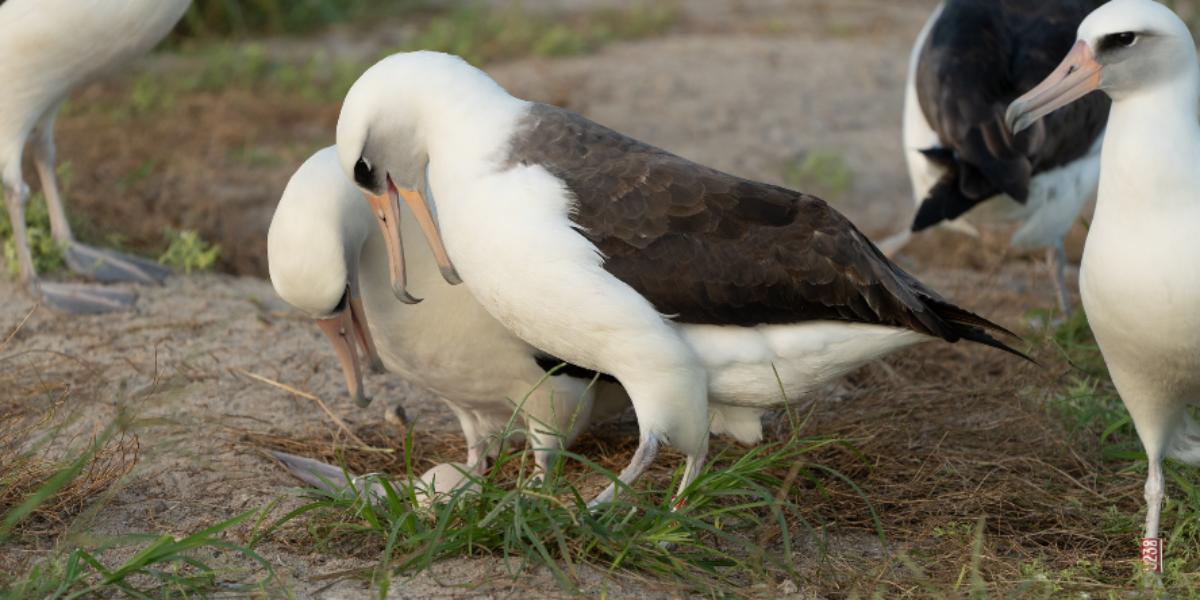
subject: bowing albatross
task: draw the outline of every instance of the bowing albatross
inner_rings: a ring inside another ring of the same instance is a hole
[[[570,365],[538,384],[559,361],[521,341],[488,314],[467,290],[444,283],[429,247],[410,248],[406,256],[412,289],[428,299],[417,307],[401,304],[392,294],[386,245],[360,190],[342,174],[334,147],[315,153],[291,178],[275,211],[268,234],[269,271],[273,285],[283,299],[313,317],[336,349],[352,397],[362,407],[371,401],[364,394],[357,344],[377,371],[387,370],[441,397],[460,421],[468,446],[467,464],[477,473],[485,471],[487,458],[499,449],[488,437],[505,432],[517,406],[524,401],[522,411],[538,465],[548,469],[562,431],[568,444],[590,423],[594,402],[598,396],[605,418],[629,405],[620,386],[603,380],[591,385],[594,374]],[[420,235],[410,212],[401,227],[408,236]]]
[[[1064,238],[1085,202],[1095,192],[1099,176],[1100,148],[1109,102],[1102,94],[1093,94],[1019,135],[1010,135],[1004,124],[1004,112],[1010,102],[1046,77],[1072,45],[1079,22],[1106,0],[948,0],[935,10],[913,46],[906,86],[903,133],[905,150],[917,211],[910,231],[880,243],[889,254],[899,250],[911,235],[939,223],[975,234],[974,227],[959,217],[984,222],[1020,222],[1009,243],[1015,248],[1047,248],[1047,261],[1063,311],[1070,314],[1070,297],[1065,281]]]
[[[0,175],[13,231],[21,281],[26,290],[53,308],[79,314],[128,309],[135,299],[129,292],[92,285],[70,285],[39,280],[29,247],[24,216],[29,190],[22,178],[22,153],[27,140],[31,142],[34,160],[49,211],[53,240],[63,250],[67,264],[75,271],[105,282],[161,283],[169,271],[152,261],[80,244],[73,239],[55,177],[55,147],[52,136],[56,115],[71,92],[144,54],[168,33],[190,4],[190,0],[8,0],[0,3]]]
[[[1200,122],[1196,119],[1200,98],[1200,68],[1193,39],[1184,22],[1163,5],[1147,0],[1115,0],[1090,14],[1079,28],[1076,43],[1059,66],[1044,82],[1011,104],[1006,118],[1013,131],[1025,130],[1050,113],[1097,88],[1113,99],[1102,155],[1098,202],[1085,247],[1080,276],[1082,302],[1114,383],[1131,415],[1150,462],[1145,495],[1148,506],[1142,559],[1159,571],[1162,557],[1158,528],[1164,484],[1161,462],[1165,456],[1200,465],[1200,427],[1188,412],[1188,405],[1200,406],[1200,244],[1195,237],[1200,225]]]
[[[364,190],[393,248],[402,244],[393,227],[401,197],[421,222],[434,223],[421,193],[429,188],[448,257],[443,270],[457,273],[487,311],[525,341],[568,362],[616,376],[631,398],[641,428],[639,446],[619,480],[629,486],[650,466],[663,442],[688,456],[680,492],[697,476],[707,450],[707,403],[720,401],[757,417],[764,397],[781,404],[769,357],[784,352],[796,379],[784,383],[808,390],[880,356],[928,339],[971,340],[1013,351],[984,331],[1007,333],[1003,328],[951,304],[891,263],[844,217],[816,197],[727,175],[638,142],[562,109],[519,100],[459,58],[429,51],[390,56],[373,66],[354,84],[344,103],[337,129],[337,148],[342,170]],[[721,359],[736,382],[729,396],[712,398],[721,378],[704,363]],[[405,298],[403,265],[393,264],[393,284],[399,298]],[[709,335],[692,336],[680,329],[686,324],[703,326]],[[423,228],[434,246],[441,246],[438,227]],[[616,487],[610,485],[592,504],[613,499]]]

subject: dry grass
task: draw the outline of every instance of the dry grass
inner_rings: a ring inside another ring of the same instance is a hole
[[[1070,573],[1072,589],[1103,590],[1127,585],[1136,569],[1135,540],[1140,533],[1141,489],[1145,476],[1126,461],[1107,460],[1096,431],[1084,427],[1073,431],[1049,406],[1070,393],[1067,386],[1075,370],[1039,332],[1027,331],[1038,367],[986,348],[968,345],[931,344],[867,366],[796,409],[808,419],[803,434],[854,440],[852,450],[834,444],[813,454],[808,459],[848,476],[856,488],[832,475],[800,487],[809,495],[804,515],[809,522],[827,522],[838,535],[874,534],[877,517],[892,551],[878,559],[833,551],[824,569],[812,573],[811,588],[844,594],[871,594],[882,586],[890,594],[926,595],[931,589],[951,590],[973,573],[994,592],[1014,592],[1037,573]],[[355,473],[380,472],[403,475],[402,431],[367,426],[355,432],[369,443],[395,452],[344,451],[347,466]],[[583,437],[572,449],[614,472],[622,469],[636,445],[636,432],[620,426],[601,426]],[[990,290],[956,300],[1008,324],[1018,322],[1011,308],[1037,302],[1031,295]],[[461,436],[428,434],[416,431],[417,474],[441,460],[461,460],[465,451]],[[327,434],[321,442],[299,441],[244,432],[241,442],[334,461],[339,440]],[[646,479],[648,487],[665,489],[681,456],[665,451]],[[779,441],[791,435],[793,418],[778,413],[768,416],[768,440]],[[735,442],[716,440],[713,454],[741,455],[746,450]],[[599,478],[580,491],[586,495],[597,491],[605,482]],[[974,545],[973,529],[983,520],[982,544]],[[568,462],[567,476],[583,472],[584,466]],[[1133,440],[1126,432],[1107,442]]]

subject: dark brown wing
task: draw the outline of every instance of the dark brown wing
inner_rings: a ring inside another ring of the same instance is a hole
[[[738,325],[774,324],[821,320],[840,320],[902,327],[948,340],[988,338],[979,327],[1006,333],[1001,327],[953,306],[890,262],[846,218],[817,197],[736,177],[694,163],[622,135],[568,111],[535,104],[513,138],[509,164],[541,165],[563,181],[578,201],[571,219],[606,258],[603,268],[647,298],[659,311],[679,322]]]
[[[1105,127],[1110,101],[1106,95],[1096,92],[1055,112],[1015,138],[1009,134],[1004,122],[1005,110],[1012,101],[1037,85],[1056,68],[1076,40],[1077,29],[1084,17],[1107,0],[948,0],[921,51],[916,78],[917,95],[924,115],[938,135],[943,148],[926,150],[927,157],[947,168],[947,173],[920,206],[913,229],[918,231],[946,219],[955,219],[977,204],[1002,192],[1023,203],[1028,199],[1031,178],[1038,173],[1058,168],[1085,155]]]

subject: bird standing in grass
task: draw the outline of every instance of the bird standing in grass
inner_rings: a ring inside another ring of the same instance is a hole
[[[143,55],[169,32],[186,10],[191,0],[8,0],[0,3],[0,176],[13,231],[22,284],[51,307],[77,314],[98,313],[131,308],[135,295],[124,291],[93,285],[74,285],[45,281],[37,276],[28,242],[24,214],[30,191],[22,178],[22,153],[27,141],[32,145],[32,154],[46,200],[54,242],[63,249],[66,262],[75,271],[103,282],[161,283],[169,271],[152,261],[78,243],[73,237],[55,177],[56,151],[52,136],[56,115],[71,92]]]
[[[1100,148],[1109,102],[1102,94],[1091,95],[1019,135],[1010,135],[1004,124],[1004,112],[1010,102],[1045,78],[1072,45],[1078,24],[1104,0],[948,0],[936,9],[913,45],[905,94],[903,142],[917,209],[911,229],[879,244],[892,255],[915,233],[940,223],[977,235],[973,226],[959,217],[978,221],[1021,223],[1009,241],[1014,248],[1047,248],[1047,261],[1062,310],[1069,315],[1072,306],[1065,278],[1065,237],[1088,198],[1094,193],[1099,179]]]
[[[410,287],[426,299],[418,306],[404,305],[392,295],[387,247],[360,190],[342,174],[334,148],[325,148],[305,162],[288,183],[271,222],[268,237],[268,260],[272,284],[283,299],[313,317],[336,349],[352,396],[361,407],[371,402],[364,394],[358,348],[362,348],[374,370],[391,372],[441,397],[459,420],[467,442],[467,463],[475,473],[482,473],[500,446],[493,437],[507,431],[516,411],[531,439],[537,464],[548,470],[561,443],[573,441],[592,420],[595,403],[600,405],[597,415],[605,419],[628,406],[628,400],[618,384],[601,378],[593,384],[595,373],[567,365],[520,340],[490,316],[466,289],[444,283],[429,247],[409,248],[406,255]],[[414,220],[409,214],[401,222],[408,236],[420,235]]]
[[[1089,15],[1078,29],[1077,41],[1056,70],[1044,82],[1011,104],[1006,117],[1012,132],[1026,131],[1042,118],[1098,88],[1113,99],[1103,148],[1098,202],[1085,247],[1080,277],[1081,299],[1116,388],[1131,415],[1150,462],[1145,494],[1148,507],[1142,560],[1161,571],[1163,549],[1159,537],[1159,518],[1164,495],[1163,458],[1171,458],[1200,465],[1200,428],[1187,407],[1200,405],[1200,239],[1200,125],[1196,113],[1200,100],[1200,65],[1190,30],[1170,9],[1149,0],[1115,0]]]
[[[680,494],[700,472],[718,418],[708,419],[719,381],[710,364],[725,365],[726,407],[750,412],[784,403],[772,366],[777,363],[785,388],[812,390],[867,362],[922,341],[966,339],[1010,350],[987,332],[1007,333],[1003,328],[951,304],[891,263],[846,218],[814,196],[727,175],[641,143],[559,108],[519,100],[459,58],[429,51],[390,56],[368,70],[350,89],[339,119],[336,144],[343,172],[363,190],[386,233],[397,298],[407,301],[401,236],[395,226],[402,198],[435,248],[446,245],[441,267],[451,284],[461,279],[491,316],[532,345],[579,366],[614,375],[630,395],[641,430],[638,449],[619,481],[630,486],[651,466],[661,444],[669,444],[687,455]],[[614,498],[614,484],[592,502]],[[700,325],[706,335],[692,336],[684,328]]]

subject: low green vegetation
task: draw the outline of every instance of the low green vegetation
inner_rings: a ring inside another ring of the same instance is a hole
[[[201,239],[198,233],[192,230],[185,230],[179,231],[169,227],[163,229],[163,236],[167,243],[167,249],[158,259],[159,263],[182,271],[186,274],[190,274],[194,271],[211,271],[221,253],[221,248],[219,244],[212,244]]]
[[[460,489],[427,507],[421,505],[411,480],[394,482],[380,475],[366,475],[367,485],[379,483],[386,494],[376,499],[348,487],[339,492],[309,491],[319,499],[289,513],[264,531],[263,538],[279,534],[329,553],[376,559],[378,567],[360,576],[371,578],[383,598],[395,577],[413,578],[436,562],[450,557],[487,555],[504,558],[506,569],[494,583],[503,587],[534,568],[551,574],[564,590],[582,594],[581,570],[586,567],[603,574],[606,583],[613,574],[643,574],[688,589],[735,598],[749,584],[797,578],[791,558],[801,533],[823,548],[824,522],[810,522],[801,506],[820,501],[825,491],[821,481],[846,478],[806,459],[806,455],[830,445],[850,445],[833,438],[802,438],[797,435],[785,441],[762,445],[742,454],[718,453],[685,494],[684,508],[673,510],[678,501],[669,493],[680,475],[677,470],[670,485],[655,485],[656,490],[623,490],[615,502],[589,509],[580,490],[585,478],[615,480],[616,476],[586,458],[567,452],[559,453],[557,475],[547,478],[532,469],[530,449],[503,454],[487,476],[477,479],[477,490]],[[587,465],[583,474],[563,477],[562,465],[567,459]],[[405,454],[410,457],[411,436]]]
[[[63,251],[52,237],[49,213],[44,194],[40,191],[31,193],[25,208],[26,231],[35,268],[38,273],[45,274],[59,272],[66,268]],[[0,213],[0,239],[3,239],[5,266],[11,277],[19,276],[19,264],[16,251],[16,241],[13,235],[12,221],[6,206]],[[69,193],[72,181],[73,172],[71,163],[65,162],[58,166],[57,173],[61,193],[65,195]],[[3,190],[0,190],[0,201],[4,198]]]
[[[854,173],[845,160],[843,153],[837,150],[818,149],[789,158],[783,162],[783,179],[787,185],[797,190],[817,196],[831,203],[839,201],[850,191],[854,182]]]
[[[675,22],[677,13],[669,6],[640,5],[627,9],[601,9],[575,15],[560,15],[525,11],[518,4],[506,9],[492,9],[480,4],[473,4],[434,18],[415,36],[400,47],[398,51],[433,50],[458,55],[474,65],[529,55],[556,57],[592,51],[612,41],[641,38],[660,33]]]
[[[66,270],[63,251],[52,238],[49,214],[43,193],[39,191],[30,195],[25,212],[27,232],[36,271],[42,275],[57,273]],[[221,254],[221,246],[204,241],[197,232],[190,230],[179,231],[168,227],[162,231],[162,245],[166,248],[158,258],[159,263],[187,272],[212,270]],[[3,239],[5,266],[10,276],[19,277],[19,265],[16,252],[16,244],[8,211],[4,210],[0,212],[0,239]],[[154,166],[150,160],[117,182],[118,191],[124,191],[135,182],[145,178]],[[64,195],[69,194],[72,178],[72,165],[68,162],[60,165],[57,170],[60,189]],[[68,213],[72,228],[77,233],[82,230],[94,236],[91,225],[75,215]],[[113,233],[105,238],[109,245],[120,251],[126,251],[124,235]]]
[[[393,11],[400,14],[427,5],[426,0],[194,0],[176,29],[174,36],[179,39],[256,34],[290,34],[307,32],[336,23],[359,20],[367,16]]]
[[[133,411],[121,410],[118,416],[91,437],[83,448],[75,447],[64,431],[76,417],[59,413],[70,390],[58,394],[46,387],[42,395],[49,399],[49,409],[41,416],[31,416],[28,409],[19,403],[0,409],[0,515],[0,547],[19,548],[29,539],[51,532],[59,538],[58,549],[13,574],[0,571],[0,597],[11,600],[73,599],[119,592],[134,598],[204,596],[211,591],[235,592],[261,589],[273,576],[270,564],[250,548],[221,539],[226,531],[260,513],[255,509],[193,534],[180,536],[165,533],[137,534],[101,539],[89,531],[104,509],[110,505],[120,484],[130,476],[138,457],[137,429],[145,425]],[[237,569],[215,564],[210,558],[222,551],[228,555],[240,557],[267,575],[265,579],[244,583],[244,567]],[[112,553],[131,547],[138,549],[131,557],[119,562],[111,558]]]

